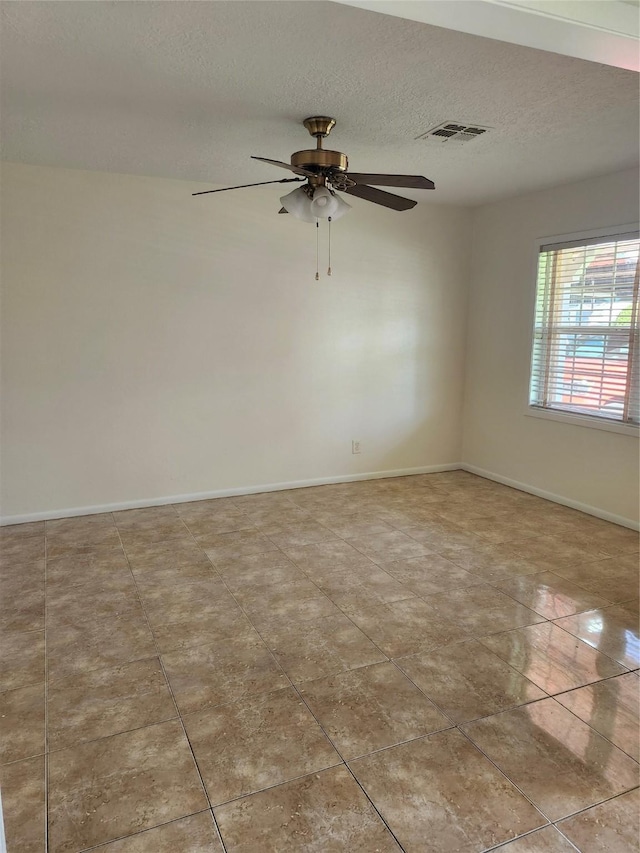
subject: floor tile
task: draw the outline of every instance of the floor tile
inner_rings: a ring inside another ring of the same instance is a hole
[[[94,622],[121,616],[144,621],[144,615],[132,574],[117,574],[110,578],[84,583],[72,587],[47,590],[47,609],[46,616],[47,628],[68,623]]]
[[[585,530],[586,536],[581,537],[592,547],[612,555],[623,555],[628,553],[637,554],[640,541],[639,532],[594,518],[589,527]]]
[[[375,534],[391,532],[394,528],[390,525],[372,515],[368,515],[363,513],[357,513],[353,514],[335,516],[321,519],[321,522],[340,537],[344,539],[350,539],[366,537]]]
[[[0,602],[0,632],[19,632],[38,631],[44,629],[45,603],[44,581],[40,583],[31,585],[28,589],[21,589],[14,584],[12,589],[4,585]]]
[[[180,515],[192,535],[197,539],[230,532],[255,529],[253,521],[244,513],[238,509],[228,509],[224,511],[219,511],[213,514],[207,515],[200,513],[190,516]]]
[[[441,617],[422,599],[417,598],[399,601],[372,608],[349,607],[346,611],[355,624],[390,658],[401,657],[440,646],[466,638],[468,634],[449,620]]]
[[[282,552],[278,550],[261,554],[216,561],[216,570],[227,586],[234,594],[245,588],[255,587],[268,583],[292,582],[307,579],[305,573],[300,569]]]
[[[226,605],[224,599],[217,610],[209,609],[208,615],[198,616],[183,621],[157,625],[153,627],[153,636],[158,649],[163,654],[180,649],[185,649],[220,641],[231,637],[241,638],[254,633],[254,629],[245,615],[235,603]]]
[[[273,623],[277,625],[289,621],[305,621],[333,615],[340,615],[339,609],[319,588],[305,577],[303,580],[279,583],[269,583],[236,591],[235,597],[254,625],[260,630]]]
[[[537,524],[526,517],[523,513],[512,511],[498,512],[492,515],[484,515],[465,518],[459,518],[457,523],[464,529],[491,543],[498,544],[517,541],[539,535],[540,530]]]
[[[442,553],[446,551],[469,548],[482,545],[485,540],[453,523],[449,523],[444,519],[434,521],[425,518],[418,524],[414,524],[408,527],[402,526],[403,532],[409,535],[417,541],[424,545],[427,551]]]
[[[429,698],[456,723],[466,722],[542,698],[547,694],[476,640],[470,640],[431,651],[397,659],[396,663]]]
[[[284,526],[289,526],[316,520],[307,512],[289,502],[275,507],[271,505],[265,506],[246,506],[241,509],[257,528],[268,534],[270,528]]]
[[[45,681],[45,650],[44,631],[22,633],[0,632],[0,691],[13,689]]]
[[[11,565],[0,566],[0,587],[3,593],[3,597],[7,595],[11,595],[22,590],[29,592],[39,588],[44,584],[45,576],[45,559],[29,563],[22,564],[18,567]]]
[[[336,767],[270,789],[216,808],[215,812],[228,853],[282,853],[297,850],[309,853],[375,853],[400,853],[399,847],[350,773],[343,767]]]
[[[405,533],[397,530],[387,533],[375,534],[349,540],[349,544],[365,555],[371,558],[374,562],[400,560],[423,555],[431,550]]]
[[[552,699],[546,699],[464,725],[463,729],[479,747],[551,821],[557,820],[638,785],[638,764]]]
[[[183,539],[151,543],[128,550],[127,555],[128,561],[134,574],[142,573],[146,570],[155,570],[161,567],[177,567],[203,561],[207,559],[199,546],[190,534]]]
[[[544,825],[547,821],[487,759],[458,730],[448,730],[350,762],[351,768],[380,813],[407,853],[418,851],[426,853],[474,853]]]
[[[420,596],[427,596],[451,589],[458,589],[479,584],[481,580],[438,554],[431,554],[420,557],[399,561],[384,563],[382,568],[404,585],[413,593]]]
[[[158,506],[144,507],[128,510],[117,511],[112,514],[113,522],[119,529],[131,529],[141,525],[146,525],[151,526],[155,524],[161,524],[168,521],[174,521],[178,517],[178,513],[174,505],[162,505]]]
[[[625,668],[566,632],[553,623],[545,623],[483,638],[484,645],[549,694],[559,693],[606,678],[623,673]]]
[[[581,547],[566,542],[562,535],[549,535],[523,540],[514,544],[514,549],[520,556],[537,564],[540,571],[555,571],[560,567],[574,563],[595,561],[603,558],[606,554],[596,547]]]
[[[152,628],[165,624],[184,621],[197,616],[201,618],[216,615],[221,611],[238,607],[220,577],[212,576],[208,578],[174,586],[153,588],[146,587],[142,600],[145,612]]]
[[[8,851],[18,853],[46,853],[46,806],[45,783],[45,762],[43,756],[0,766],[0,786],[2,793],[2,803],[4,827]]]
[[[147,566],[142,570],[133,569],[133,575],[139,594],[143,599],[158,593],[163,590],[168,594],[176,586],[202,581],[211,580],[217,577],[214,567],[203,553],[200,559],[191,561],[184,561],[179,564],[163,564],[153,568]]]
[[[94,622],[68,622],[63,625],[51,627],[47,634],[48,678],[54,680],[76,674],[84,673],[94,669],[104,668],[155,655],[156,651],[152,635],[145,621],[139,618],[132,618],[130,614]]]
[[[59,537],[71,537],[84,536],[87,541],[101,535],[101,531],[114,528],[115,524],[113,514],[108,512],[47,520],[45,524],[45,531],[47,538],[52,539]]]
[[[562,694],[556,697],[557,701],[625,752],[640,762],[640,680],[635,673],[628,673]]]
[[[631,669],[640,667],[640,631],[637,612],[624,605],[615,605],[589,611],[557,620],[555,624],[595,649]]]
[[[115,525],[108,526],[84,527],[53,534],[47,533],[47,559],[65,556],[74,556],[78,557],[96,552],[101,552],[105,550],[119,550],[121,546],[121,540]]]
[[[438,742],[437,759],[415,783],[410,772],[381,793],[403,817],[405,850],[504,849],[567,853],[563,834],[541,822],[523,830],[520,793],[511,815],[512,784],[465,738],[471,773],[454,755],[451,723],[463,728],[489,723],[505,734],[495,740],[519,773],[566,788],[565,800],[585,796],[588,809],[619,792],[637,752],[638,707],[632,687],[640,685],[639,538],[635,532],[465,472],[457,471],[304,488],[61,519],[0,529],[0,734],[8,732],[0,749],[0,771],[30,767],[43,746],[42,707],[45,673],[43,582],[46,590],[50,757],[75,755],[69,791],[56,814],[58,829],[50,853],[86,849],[75,822],[109,853],[201,845],[203,853],[221,853],[206,797],[168,817],[163,774],[176,772],[162,744],[140,750],[127,741],[175,727],[202,796],[202,787],[177,716],[218,720],[221,734],[203,724],[202,758],[210,763],[210,785],[244,785],[243,779],[256,776],[245,795],[215,809],[229,817],[228,852],[398,850],[395,840],[340,760],[326,733],[352,764],[384,757],[423,742]],[[442,841],[437,832],[414,830],[434,813],[436,830],[448,808],[456,833]],[[508,718],[522,715],[523,751],[512,751]],[[327,770],[316,767],[313,737],[338,764]],[[538,708],[553,707],[573,723],[566,736],[551,711],[534,720]],[[42,819],[36,832],[17,842],[43,853]],[[100,744],[115,744],[103,761],[85,757]],[[37,813],[42,777],[24,802]],[[481,782],[487,765],[495,775],[487,786]],[[277,703],[289,695],[293,714]],[[153,753],[148,768],[137,756]],[[412,796],[400,804],[403,784]],[[588,750],[578,749],[588,733]]]
[[[2,526],[0,529],[0,550],[3,544],[11,544],[24,542],[27,539],[38,537],[43,538],[45,534],[45,521]]]
[[[200,538],[199,543],[214,564],[217,560],[226,559],[255,554],[265,553],[270,551],[277,550],[277,546],[262,533],[257,530],[246,530],[216,535],[212,535],[205,538]]]
[[[347,617],[342,616],[326,617],[308,622],[279,626],[270,626],[263,635],[269,647],[288,676],[295,682],[299,682],[337,673],[385,660],[385,656]]]
[[[606,605],[610,603],[607,599],[586,590],[575,583],[551,572],[527,575],[496,582],[498,588],[519,602],[548,619],[555,619]]]
[[[158,659],[149,658],[111,668],[96,670],[49,682],[47,698],[49,749],[57,749],[78,743],[108,736],[167,720],[178,715]]]
[[[449,591],[428,597],[427,602],[437,616],[458,626],[467,635],[482,636],[533,624],[543,621],[543,617],[491,586],[484,584]]]
[[[557,573],[578,584],[583,588],[602,596],[615,603],[623,602],[637,595],[640,578],[639,566],[636,558],[633,562],[623,559],[610,557],[596,562],[580,563],[561,567]]]
[[[128,527],[119,527],[118,532],[124,548],[127,553],[131,550],[153,543],[170,540],[186,540],[190,533],[181,518],[176,517],[168,520],[149,522],[144,522]]]
[[[38,561],[43,560],[45,556],[45,543],[44,536],[35,536],[22,539],[17,536],[13,538],[6,538],[0,541],[0,566],[14,566],[32,563]]]
[[[94,848],[97,853],[224,853],[210,810],[198,813],[128,837]]]
[[[252,631],[245,636],[221,639],[214,643],[167,653],[162,658],[172,690],[181,713],[188,713],[243,699],[252,695],[275,691],[288,686],[289,682],[265,644],[256,632]]]
[[[638,849],[638,840],[640,829],[640,791],[636,789],[561,821],[558,825],[559,830],[583,853],[635,853]]]
[[[440,553],[456,565],[486,581],[492,583],[499,580],[538,572],[539,568],[534,562],[526,560],[515,551],[513,544],[488,545],[484,544],[475,548],[455,549],[443,549]]]
[[[290,687],[280,691],[246,699],[240,702],[221,706],[185,716],[185,727],[210,799],[214,805],[338,764],[341,759],[294,689]]]
[[[287,548],[284,553],[314,582],[324,579],[339,571],[352,571],[356,565],[370,571],[375,568],[375,564],[350,544],[341,540],[337,540],[296,548]]]
[[[293,524],[270,524],[261,528],[275,545],[282,549],[298,547],[339,538],[335,532],[314,521],[306,521]]]
[[[230,509],[233,510],[239,509],[233,497],[223,497],[203,500],[199,501],[192,501],[173,504],[173,508],[180,517],[194,517],[199,514],[210,515],[220,512],[225,512]]]
[[[405,585],[401,583],[385,571],[374,566],[372,572],[368,569],[363,573],[345,571],[335,572],[324,578],[315,580],[318,586],[338,607],[344,609],[366,607],[374,607],[401,600],[415,597],[414,593]]]
[[[502,853],[576,853],[576,849],[554,826],[548,826],[501,846],[498,850]]]
[[[0,693],[0,763],[6,763],[39,755],[45,752],[45,720],[44,683]]]
[[[301,686],[301,694],[335,746],[345,758],[351,758],[452,726],[451,722],[391,663],[381,663],[306,683]]]
[[[47,595],[54,590],[72,588],[76,586],[94,582],[98,583],[115,578],[125,579],[131,577],[129,565],[123,550],[120,548],[97,551],[81,556],[66,556],[47,560]]]
[[[135,833],[207,808],[208,804],[181,724],[177,721],[169,721],[141,729],[83,744],[51,753],[49,757],[49,836],[51,853],[69,853]]]

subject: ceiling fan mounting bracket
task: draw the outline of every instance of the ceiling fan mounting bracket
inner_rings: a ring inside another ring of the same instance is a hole
[[[336,125],[336,120],[330,117],[324,116],[316,116],[307,118],[303,122],[303,124],[310,134],[318,139],[322,139],[329,135],[332,129]]]

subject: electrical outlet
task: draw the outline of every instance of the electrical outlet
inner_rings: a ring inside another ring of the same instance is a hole
[[[352,440],[352,454],[359,454],[361,451],[361,444],[360,440]]]

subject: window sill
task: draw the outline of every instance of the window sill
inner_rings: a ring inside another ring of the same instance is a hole
[[[617,422],[599,418],[538,408],[529,406],[525,413],[526,416],[549,420],[576,426],[584,427],[638,437],[639,430],[637,425]]]

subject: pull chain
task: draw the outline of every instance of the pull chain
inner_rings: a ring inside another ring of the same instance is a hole
[[[332,221],[331,217],[328,217],[328,268],[327,275],[330,276],[332,275],[331,264],[331,223]]]
[[[318,281],[319,279],[319,220],[316,220],[316,269],[315,280]]]

